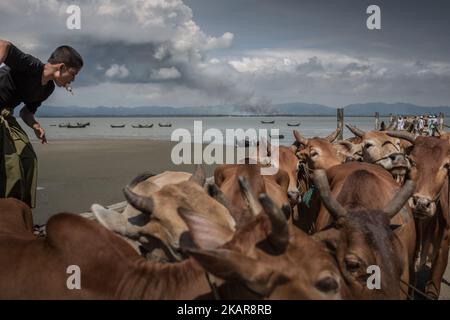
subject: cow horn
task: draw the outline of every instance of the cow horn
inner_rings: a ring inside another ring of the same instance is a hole
[[[308,139],[304,137],[296,130],[294,130],[293,133],[296,141],[302,145],[307,145],[308,143]]]
[[[326,137],[324,138],[327,140],[332,143],[332,142],[336,140],[339,135],[341,131],[340,127],[339,129],[338,127],[335,131]]]
[[[354,135],[362,138],[365,134],[365,131],[362,130],[354,126],[347,124],[346,125],[346,126]]]
[[[272,226],[271,231],[267,238],[267,240],[271,245],[274,250],[278,255],[285,251],[287,246],[289,242],[289,231],[287,222],[285,214],[276,205],[267,195],[263,193],[259,196],[259,200],[261,204],[269,218]]]
[[[413,144],[415,143],[416,136],[413,134],[408,132],[400,131],[386,131],[385,133],[390,136],[393,137],[403,139]]]
[[[384,210],[390,219],[394,217],[401,209],[407,200],[411,197],[415,190],[415,183],[411,180],[407,180],[403,186],[397,193],[393,199],[387,205]]]
[[[208,192],[208,194],[218,202],[224,206],[231,214],[232,210],[232,206],[230,202],[225,195],[216,184],[209,184],[207,188]]]
[[[346,216],[347,212],[335,198],[331,194],[330,188],[326,174],[325,170],[314,170],[313,180],[320,193],[321,199],[323,203],[329,212],[333,217],[336,221],[337,220],[342,217]]]
[[[147,197],[139,195],[133,192],[129,186],[126,186],[123,190],[125,197],[129,204],[130,204],[136,209],[144,213],[152,214],[152,212],[154,208],[154,203],[152,197]]]
[[[204,186],[206,180],[205,173],[203,167],[204,166],[197,164],[199,165],[196,165],[194,173],[192,175],[189,180],[196,183],[202,187]]]
[[[256,216],[259,212],[257,210],[257,205],[256,201],[251,192],[248,184],[246,179],[244,177],[240,176],[239,175],[238,180],[240,190],[243,196],[247,203],[247,205],[252,216]]]
[[[145,181],[151,177],[155,176],[156,175],[148,172],[144,172],[135,177],[128,185],[131,188],[133,188],[138,184],[144,181]]]

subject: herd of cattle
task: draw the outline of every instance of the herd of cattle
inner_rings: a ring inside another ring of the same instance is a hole
[[[0,199],[0,298],[15,299],[327,299],[408,299],[416,297],[435,299],[439,297],[441,282],[447,264],[449,245],[449,184],[450,145],[447,137],[422,137],[399,131],[364,131],[348,125],[355,137],[337,142],[338,130],[324,138],[307,138],[294,130],[295,142],[292,146],[278,146],[271,156],[279,170],[272,176],[261,175],[262,162],[217,166],[213,178],[206,179],[202,166],[197,166],[194,174],[168,171],[157,175],[141,174],[123,189],[127,204],[124,210],[116,210],[93,204],[91,219],[68,213],[55,214],[47,223],[45,235],[38,237],[34,234],[31,209],[16,199]],[[68,289],[66,269],[71,265],[80,266],[81,289]],[[368,288],[369,266],[379,266],[379,288]],[[428,269],[422,290],[416,289],[418,273]]]

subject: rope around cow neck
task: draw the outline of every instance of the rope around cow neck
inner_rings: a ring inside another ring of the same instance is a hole
[[[216,284],[215,277],[211,274],[209,272],[205,271],[205,275],[208,283],[213,294],[214,298],[214,300],[221,300],[221,298]]]
[[[422,291],[418,289],[410,284],[406,282],[401,279],[400,278],[400,282],[407,285],[407,286],[415,291],[415,292],[429,300],[435,300],[435,299],[431,297]],[[406,294],[410,300],[414,300],[414,296],[412,296],[407,293]]]

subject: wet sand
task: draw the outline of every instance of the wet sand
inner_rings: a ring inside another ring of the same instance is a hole
[[[53,140],[48,144],[42,145],[37,142],[32,142],[38,157],[38,180],[37,205],[33,212],[35,224],[44,224],[50,216],[60,212],[70,212],[79,213],[89,211],[90,206],[94,203],[108,205],[123,201],[122,188],[136,176],[143,172],[159,173],[166,170],[183,171],[193,172],[193,165],[174,165],[171,160],[171,149],[176,144],[169,141],[107,139],[103,140]],[[205,166],[205,170],[208,176],[213,174],[214,166]]]
[[[171,149],[176,144],[168,141],[117,139],[105,139],[103,140],[52,140],[48,145],[43,145],[33,142],[38,158],[39,163],[37,201],[37,206],[33,211],[35,224],[44,224],[50,216],[60,212],[70,212],[79,213],[89,211],[90,206],[94,203],[108,205],[123,201],[122,188],[138,174],[144,172],[151,172],[156,174],[166,170],[186,171],[192,172],[194,167],[190,165],[174,165],[171,160]],[[444,277],[448,284],[442,283],[441,299],[450,299],[450,262]],[[215,166],[205,166],[207,176],[211,176]]]

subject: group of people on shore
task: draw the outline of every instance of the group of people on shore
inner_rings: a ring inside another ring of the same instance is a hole
[[[398,116],[396,125],[396,129],[400,131],[402,130],[406,130],[412,133],[422,135],[434,136],[438,134],[439,130],[443,125],[443,117],[439,117],[436,115],[424,115],[420,116]]]

